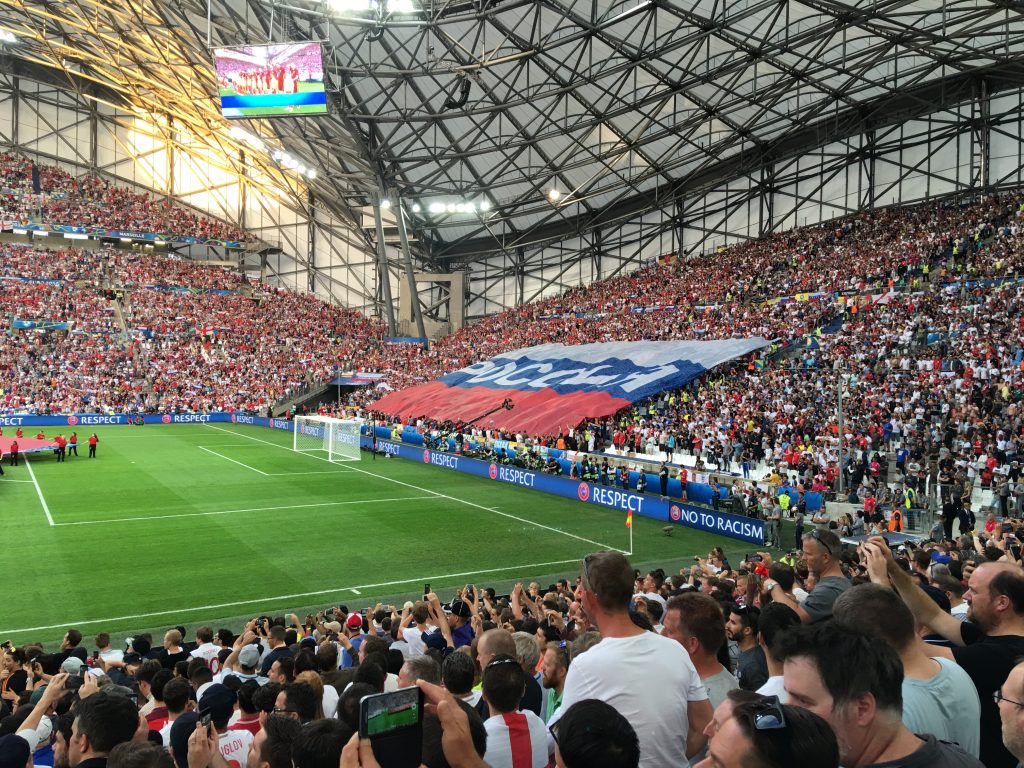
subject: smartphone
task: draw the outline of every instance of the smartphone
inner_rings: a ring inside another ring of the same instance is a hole
[[[747,562],[756,563],[763,562],[763,557],[759,554],[753,554],[747,553],[746,558]]]
[[[97,660],[99,657],[99,652],[98,650],[94,650],[92,656],[93,660]]]
[[[423,593],[425,598],[431,591],[431,588],[429,583],[425,583]]]
[[[212,712],[208,709],[199,711],[200,723],[206,730],[207,734],[211,734],[212,724]]]
[[[1003,522],[1001,528],[1003,533],[1008,533],[1012,532],[1013,528],[1012,524],[1008,522]]]
[[[370,739],[375,757],[380,764],[389,768],[418,768],[421,763],[422,748],[423,694],[419,687],[414,686],[393,692],[365,696],[360,700],[359,721],[359,737]]]
[[[1014,544],[1009,547],[1010,553],[1014,560],[1020,560],[1021,554],[1021,549],[1020,545]]]

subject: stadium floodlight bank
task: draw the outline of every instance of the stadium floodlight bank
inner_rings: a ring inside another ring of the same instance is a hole
[[[320,416],[296,416],[294,420],[293,451],[320,455],[325,454],[328,461],[360,461],[360,429],[363,419],[342,419]]]

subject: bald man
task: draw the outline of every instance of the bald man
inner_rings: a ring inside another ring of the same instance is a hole
[[[1018,765],[1024,765],[1024,661],[1015,666],[997,693],[998,699],[997,705],[1002,725],[1002,737],[1004,746],[1019,761]]]
[[[968,622],[962,622],[942,610],[918,585],[916,580],[896,564],[885,541],[878,536],[861,546],[872,582],[894,587],[912,611],[919,625],[925,625],[951,642],[952,649],[923,643],[924,650],[930,655],[951,658],[967,672],[976,686],[981,704],[981,759],[987,768],[1016,768],[1017,760],[1002,743],[1000,713],[992,694],[1001,686],[1024,653],[1024,573],[1017,565],[1004,562],[984,562],[971,574],[964,598],[968,605]]]

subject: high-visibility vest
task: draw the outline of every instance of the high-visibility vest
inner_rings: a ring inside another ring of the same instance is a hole
[[[903,525],[903,514],[898,510],[894,509],[889,520],[888,527],[889,532],[901,532]]]

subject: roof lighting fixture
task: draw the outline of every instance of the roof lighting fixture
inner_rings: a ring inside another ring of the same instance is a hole
[[[561,194],[557,188],[551,188],[547,194],[548,200],[552,203],[556,203],[561,199]]]

